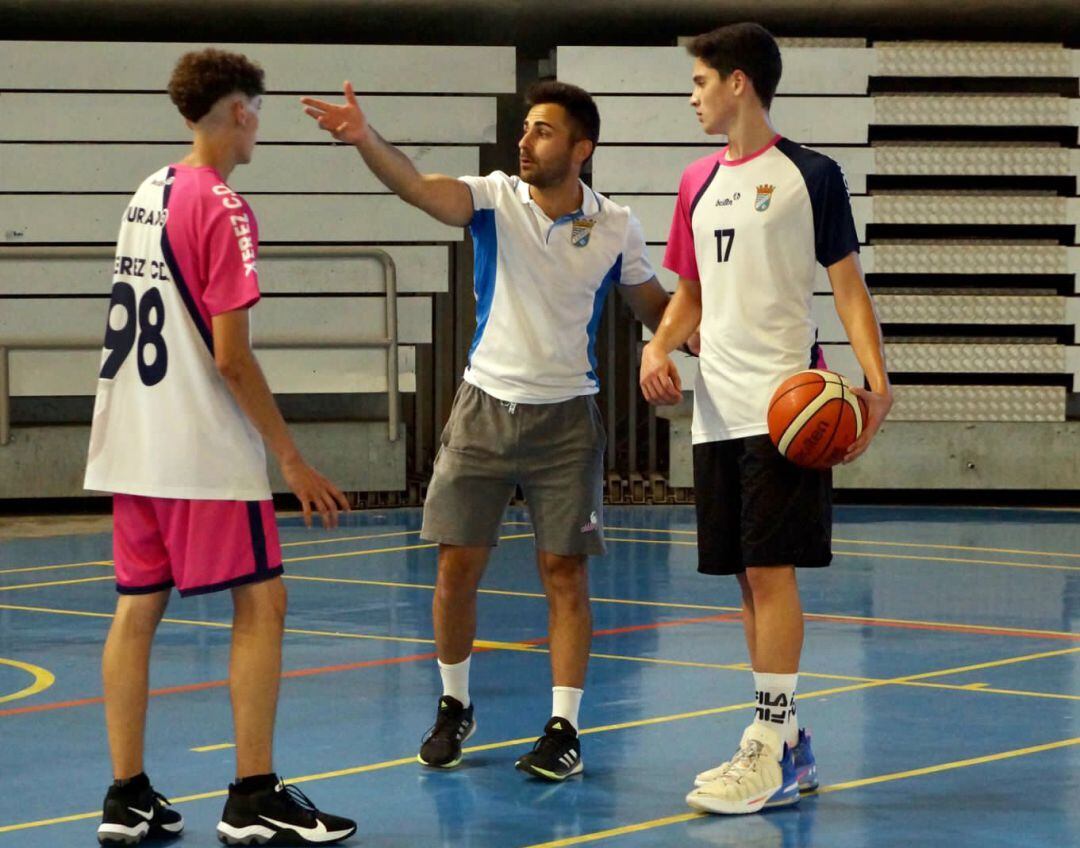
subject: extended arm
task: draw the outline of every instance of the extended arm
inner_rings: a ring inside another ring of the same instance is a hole
[[[404,154],[393,145],[387,142],[371,127],[359,106],[351,82],[344,83],[345,104],[335,104],[312,98],[302,98],[306,113],[317,121],[318,125],[338,140],[355,146],[370,169],[384,185],[408,203],[419,208],[444,224],[463,227],[468,225],[473,215],[472,195],[467,185],[462,181],[448,176],[435,174],[421,174]]]

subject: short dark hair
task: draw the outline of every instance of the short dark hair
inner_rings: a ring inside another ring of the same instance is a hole
[[[600,131],[600,116],[595,103],[590,94],[580,87],[560,81],[548,80],[537,82],[530,86],[525,95],[526,106],[530,109],[535,106],[547,103],[554,103],[564,108],[579,137],[590,140],[595,146],[598,142]]]
[[[779,48],[772,34],[760,24],[747,22],[728,25],[697,36],[686,47],[692,56],[699,58],[725,78],[738,68],[752,81],[756,93],[765,109],[770,108],[782,73],[782,62]]]
[[[238,91],[251,98],[264,93],[264,71],[260,66],[242,55],[211,48],[200,51],[187,53],[182,56],[174,69],[168,85],[168,95],[184,117],[193,122],[197,122],[206,115],[220,98]]]

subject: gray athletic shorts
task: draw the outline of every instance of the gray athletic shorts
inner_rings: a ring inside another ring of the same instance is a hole
[[[606,434],[600,413],[592,395],[552,404],[512,404],[501,401],[464,381],[458,390],[448,422],[444,428],[425,504],[421,537],[426,540],[460,546],[497,546],[503,514],[518,484],[522,488],[534,526],[537,549],[561,556],[604,554],[602,490]]]

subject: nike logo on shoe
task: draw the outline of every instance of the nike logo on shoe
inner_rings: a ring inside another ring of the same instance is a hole
[[[281,829],[289,829],[295,832],[303,838],[311,841],[320,842],[329,841],[339,837],[335,834],[331,834],[327,829],[325,823],[320,820],[316,820],[316,827],[312,828],[307,828],[294,824],[287,823],[274,820],[266,816],[260,815],[259,817],[265,821]]]
[[[148,821],[152,819],[154,815],[154,811],[152,807],[149,811],[144,811],[140,809],[133,807],[129,806],[128,809]]]

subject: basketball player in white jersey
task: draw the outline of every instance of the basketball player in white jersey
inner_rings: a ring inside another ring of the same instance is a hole
[[[687,48],[694,58],[691,103],[707,135],[727,135],[728,145],[689,166],[683,173],[664,264],[679,276],[678,289],[653,340],[644,348],[639,381],[648,401],[667,405],[681,399],[678,374],[668,355],[700,327],[701,347],[692,427],[700,572],[736,575],[742,591],[744,629],[755,680],[756,712],[732,759],[699,774],[686,801],[696,809],[716,813],[746,813],[799,801],[799,792],[818,785],[809,734],[798,727],[795,692],[803,639],[803,620],[795,569],[827,566],[831,560],[831,473],[802,469],[785,460],[770,442],[765,414],[772,392],[783,380],[802,369],[824,366],[810,313],[817,263],[827,268],[839,315],[871,390],[855,389],[870,408],[865,428],[844,459],[851,462],[864,451],[889,411],[893,398],[885,369],[881,331],[859,262],[859,247],[843,173],[833,160],[779,136],[768,112],[781,75],[781,55],[773,37],[761,26],[750,23],[730,25],[698,37]]]
[[[147,177],[130,202],[121,223],[85,482],[87,489],[114,493],[114,558],[119,599],[102,658],[106,717],[115,780],[107,792],[98,837],[100,842],[133,844],[147,837],[168,837],[182,832],[183,818],[152,786],[144,771],[143,752],[151,642],[174,586],[182,596],[231,590],[234,607],[230,676],[238,766],[216,834],[227,844],[329,844],[350,836],[356,823],[318,811],[296,787],[283,785],[273,772],[271,747],[281,668],[281,646],[286,604],[281,554],[266,468],[264,442],[274,454],[310,525],[313,506],[330,527],[347,504],[341,492],[305,462],[292,439],[250,347],[249,310],[260,300],[256,265],[257,225],[250,207],[226,183],[235,166],[249,162],[256,142],[264,72],[243,56],[207,49],[183,56],[173,72],[168,93],[195,135],[189,155]]]

